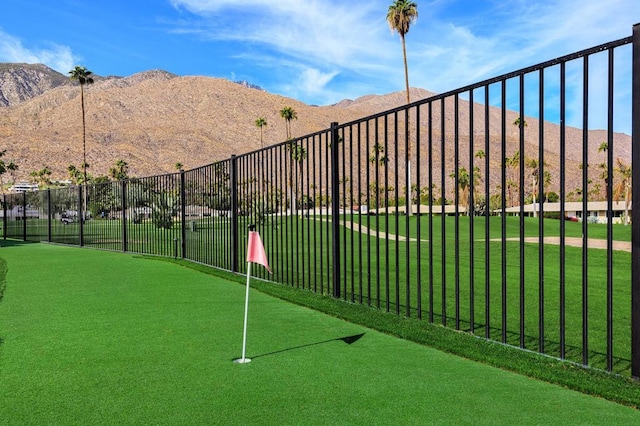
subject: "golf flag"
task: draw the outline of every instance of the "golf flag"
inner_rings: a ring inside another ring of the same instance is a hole
[[[266,268],[271,274],[272,272],[269,266],[264,247],[259,234],[255,231],[250,231],[249,236],[247,252],[247,262],[251,262],[260,264]]]
[[[263,244],[259,235],[255,230],[255,225],[249,225],[249,235],[247,251],[247,274],[246,291],[244,317],[242,352],[242,357],[233,361],[236,363],[240,363],[242,364],[251,362],[251,359],[246,358],[247,327],[248,317],[249,289],[251,273],[251,263],[257,263],[263,266],[271,273]]]

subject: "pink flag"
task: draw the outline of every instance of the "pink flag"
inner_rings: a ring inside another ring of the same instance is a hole
[[[260,264],[264,266],[271,274],[272,272],[268,264],[268,261],[265,252],[264,247],[259,234],[255,231],[250,231],[249,236],[247,252],[247,262],[251,262]]]

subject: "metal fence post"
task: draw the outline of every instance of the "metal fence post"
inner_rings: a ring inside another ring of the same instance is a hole
[[[237,179],[238,175],[237,164],[237,159],[235,155],[231,155],[230,180],[231,204],[231,266],[233,272],[239,272],[239,266],[238,251],[240,245],[238,239],[238,196]]]
[[[23,223],[23,240],[27,242],[27,210],[26,205],[27,207],[26,200],[26,192],[23,192],[22,208],[23,216],[22,221],[23,219],[22,225]]]
[[[339,184],[339,145],[338,122],[331,122],[331,198],[332,242],[333,288],[333,297],[340,298],[340,230],[339,201],[340,197]]]
[[[127,201],[126,190],[127,192],[126,180],[121,180],[122,198],[121,202],[122,208],[122,248],[124,252],[128,252],[128,245],[127,224],[127,217],[126,213],[127,209]]]
[[[85,214],[83,202],[83,191],[87,190],[85,189],[84,185],[78,185],[78,202],[79,210],[78,208],[79,230],[79,244],[81,248],[84,244],[84,222]]]
[[[47,224],[48,242],[52,242],[52,222],[51,201],[51,190],[47,188]]]
[[[7,207],[6,194],[3,194],[3,239],[7,240],[6,239],[7,237]]]
[[[186,199],[185,176],[185,170],[180,170],[180,188],[181,210],[181,258],[185,259],[186,255]]]
[[[640,209],[637,205],[632,207],[632,253],[631,290],[632,307],[631,318],[631,375],[636,378],[640,378]],[[640,23],[633,26],[632,105],[632,199],[638,204],[640,197]]]

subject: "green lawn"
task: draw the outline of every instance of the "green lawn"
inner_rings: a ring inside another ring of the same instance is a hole
[[[232,362],[241,352],[244,286],[237,282],[164,261],[125,254],[48,245],[1,242],[0,252],[2,276],[0,310],[0,424],[365,424],[498,424],[630,424],[640,422],[640,412],[634,409],[438,351],[301,307],[253,290],[250,303],[248,354],[254,361],[244,366]],[[256,283],[282,291],[287,289],[274,284]],[[342,338],[362,335],[357,341]]]
[[[560,246],[551,244],[542,245],[508,240],[502,245],[502,217],[489,217],[489,242],[484,242],[486,217],[445,217],[434,216],[431,223],[429,216],[411,217],[407,225],[406,216],[376,216],[346,215],[341,230],[341,258],[342,294],[345,299],[408,316],[419,317],[495,340],[558,357],[562,356],[561,339],[564,332],[564,357],[573,362],[583,363],[583,332],[586,326],[588,364],[601,369],[607,369],[607,259],[605,250],[590,248],[586,253],[586,264],[582,247],[565,247],[565,262],[561,265]],[[307,218],[282,216],[269,218],[259,227],[274,273],[256,272],[260,277],[325,294],[332,292],[331,226],[326,217]],[[613,322],[612,371],[628,375],[630,368],[630,253],[614,250],[612,259],[613,305]],[[229,219],[208,217],[188,221],[185,244],[187,258],[226,269],[231,269]],[[157,229],[150,220],[139,224],[127,223],[129,251],[167,256],[180,255],[180,223],[175,223],[171,229]],[[89,220],[84,228],[86,246],[104,249],[122,250],[121,239],[123,228],[120,220]],[[55,222],[54,228],[55,241],[77,243],[78,224],[65,225]],[[520,217],[506,217],[504,238],[517,239],[520,235]],[[559,236],[561,221],[546,218],[542,223],[545,237]],[[524,217],[524,236],[537,237],[540,229],[538,219]],[[588,224],[588,238],[604,239],[607,235],[607,225]],[[565,328],[560,324],[561,286],[560,266],[564,266],[565,306]],[[580,238],[584,224],[564,221],[567,237]],[[615,225],[612,230],[617,241],[630,241],[630,226]],[[241,216],[239,228],[241,242],[246,240],[246,225],[252,218]],[[43,222],[29,221],[34,234],[41,235],[46,226]],[[381,233],[379,237],[357,229],[358,224]],[[397,235],[406,236],[408,227],[410,242],[392,240]],[[584,295],[588,305],[588,316],[582,316]],[[239,249],[241,269],[244,253],[242,243]],[[485,271],[485,261],[488,257],[489,271]],[[502,270],[504,249],[505,275]],[[583,277],[586,273],[587,281],[583,287]],[[521,324],[521,310],[525,316]]]

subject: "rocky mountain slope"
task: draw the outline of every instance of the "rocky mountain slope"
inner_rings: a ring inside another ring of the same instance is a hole
[[[237,84],[224,79],[192,76],[183,78],[157,69],[125,77],[97,77],[94,84],[85,87],[88,171],[94,175],[103,175],[119,159],[125,160],[130,166],[130,175],[143,176],[173,172],[178,161],[187,169],[211,163],[260,148],[260,130],[253,124],[258,117],[265,117],[268,124],[263,130],[264,146],[282,142],[286,139],[285,123],[278,113],[285,106],[291,106],[299,118],[291,123],[293,136],[301,136],[328,128],[331,122],[346,123],[404,105],[404,92],[385,95],[370,95],[329,106],[312,106],[258,89],[249,84]],[[0,64],[0,149],[7,149],[6,158],[14,160],[20,167],[15,179],[27,179],[30,172],[47,166],[52,170],[54,178],[65,179],[69,164],[80,166],[82,159],[82,125],[79,87],[65,76],[40,65]],[[582,131],[569,127],[566,132],[568,189],[580,183]],[[491,107],[489,111],[492,179],[495,185],[500,176],[500,109]],[[544,129],[545,156],[549,171],[556,174],[559,166],[559,126],[545,122]],[[462,142],[458,159],[461,166],[469,163],[469,119],[471,110],[469,102],[459,99],[459,137]],[[445,165],[453,170],[454,106],[451,98],[444,103],[445,133]],[[526,117],[525,151],[529,157],[536,157],[540,140],[538,120]],[[426,108],[421,109],[420,130],[424,139],[430,124],[439,141],[442,103],[435,102],[430,123]],[[484,107],[476,103],[473,108],[473,128],[474,150],[484,149]],[[518,113],[507,111],[507,156],[518,150],[518,127],[512,125]],[[606,136],[605,131],[591,131],[589,139],[590,163],[599,164],[605,157],[596,150]],[[630,136],[614,134],[615,156],[630,159]],[[422,89],[412,89],[412,102],[434,95]],[[440,144],[434,143],[434,161],[441,159]],[[412,117],[411,134],[416,134],[417,125]],[[397,119],[404,121],[404,112]],[[425,149],[421,143],[422,157]]]

